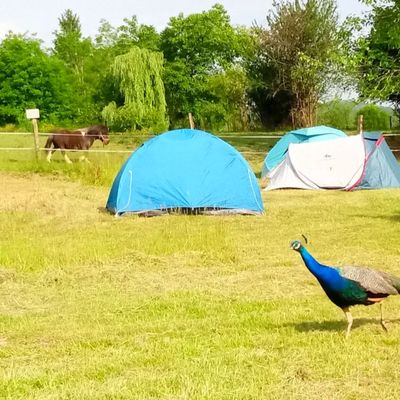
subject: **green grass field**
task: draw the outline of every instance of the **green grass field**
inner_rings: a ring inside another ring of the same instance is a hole
[[[261,216],[193,216],[171,215],[153,218],[126,217],[116,218],[103,211],[111,182],[126,154],[91,154],[92,164],[66,165],[59,159],[50,164],[33,161],[24,153],[0,153],[0,399],[54,399],[198,400],[325,399],[350,400],[371,398],[398,399],[400,371],[397,367],[400,342],[400,298],[392,297],[385,301],[385,317],[391,321],[388,334],[379,326],[379,306],[353,308],[354,326],[349,340],[344,339],[346,323],[342,311],[330,303],[297,254],[288,248],[290,240],[306,235],[310,241],[308,248],[318,260],[333,265],[368,265],[400,275],[400,190],[346,192],[280,191],[262,193],[267,213]],[[262,155],[252,153],[249,160],[256,173],[261,169]],[[123,144],[113,143],[114,148],[124,148]]]

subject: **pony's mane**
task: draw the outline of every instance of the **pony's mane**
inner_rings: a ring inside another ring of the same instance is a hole
[[[108,136],[109,131],[106,125],[94,125],[88,127],[70,130],[68,129],[59,129],[55,131],[55,133],[62,134],[76,135],[87,136],[95,136],[106,135]]]

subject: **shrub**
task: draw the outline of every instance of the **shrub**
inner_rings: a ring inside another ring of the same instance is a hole
[[[359,115],[363,115],[364,126],[364,130],[386,130],[390,129],[390,114],[381,107],[375,104],[368,104],[357,111],[357,119]]]
[[[344,101],[339,99],[335,99],[331,101],[319,105],[317,113],[317,120],[319,125],[325,125],[334,127],[339,129],[346,130],[355,130],[357,126],[354,109],[355,103],[351,101]]]

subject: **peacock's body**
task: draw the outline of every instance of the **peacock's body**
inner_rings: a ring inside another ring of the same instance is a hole
[[[400,294],[400,278],[390,274],[369,268],[349,266],[341,267],[333,267],[320,264],[307,250],[298,240],[291,243],[291,248],[299,252],[306,266],[317,279],[331,301],[343,310],[348,320],[348,324],[346,336],[350,333],[353,319],[348,307],[360,304],[369,305],[381,302],[390,295],[395,295]],[[381,325],[386,331],[386,326],[383,318],[381,306]]]

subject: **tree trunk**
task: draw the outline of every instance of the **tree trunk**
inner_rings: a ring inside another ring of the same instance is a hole
[[[317,101],[315,96],[300,96],[296,97],[295,102],[292,108],[291,114],[293,127],[298,128],[309,127],[314,126],[316,121],[316,117]]]

